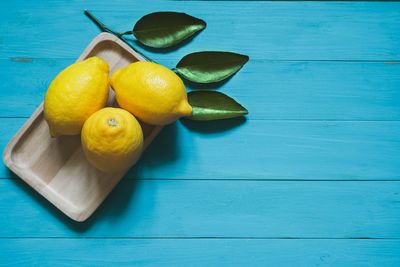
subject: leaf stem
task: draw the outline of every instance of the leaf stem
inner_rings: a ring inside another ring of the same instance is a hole
[[[119,33],[120,36],[126,35],[130,35],[133,34],[133,31],[125,31],[127,32]]]
[[[126,44],[132,49],[139,54],[148,61],[155,62],[152,59],[140,52],[127,41],[123,36],[123,35],[130,34],[133,32],[131,31],[127,31],[122,33],[118,33],[114,31],[109,28],[94,16],[90,11],[86,9],[85,8],[84,13],[100,30],[104,32],[107,32],[114,35],[115,36]]]

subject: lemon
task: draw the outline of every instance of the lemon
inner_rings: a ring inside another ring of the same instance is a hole
[[[91,115],[84,124],[81,135],[82,147],[88,161],[99,170],[109,173],[125,171],[135,163],[139,158],[143,149],[143,133],[140,124],[132,114],[122,109],[118,108],[107,107],[100,110]]]
[[[171,123],[181,117],[191,115],[192,109],[187,100],[187,94],[182,80],[173,72],[164,66],[150,62],[139,61],[131,64],[123,68],[116,71],[111,78],[111,84],[115,92],[117,101],[120,106],[132,113],[141,120],[149,124],[158,125],[163,125]]]
[[[59,73],[51,83],[46,93],[44,103],[44,115],[50,129],[50,133],[52,137],[56,137],[60,135],[74,135],[79,134],[86,119],[92,114],[105,106],[108,97],[109,85],[109,67],[107,63],[98,57],[92,57],[83,61],[72,64]]]

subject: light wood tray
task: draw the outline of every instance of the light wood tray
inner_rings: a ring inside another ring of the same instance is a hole
[[[110,192],[121,179],[125,173],[107,174],[96,169],[86,160],[81,147],[80,136],[65,136],[51,139],[48,127],[43,115],[43,102],[8,144],[4,152],[3,159],[5,163],[11,170],[69,217],[77,221],[84,221],[95,211]],[[78,59],[80,61],[92,56],[97,56],[108,62],[110,66],[110,73],[130,63],[144,59],[119,39],[109,33],[102,33],[94,38]],[[148,125],[141,123],[145,138],[145,148],[149,145],[162,128]],[[113,92],[110,88],[110,96],[108,104],[111,106],[115,104]]]

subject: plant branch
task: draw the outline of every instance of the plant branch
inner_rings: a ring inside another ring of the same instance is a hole
[[[115,32],[110,29],[96,18],[96,17],[89,12],[90,11],[86,9],[85,8],[84,13],[101,31],[108,32],[113,34],[117,34]]]
[[[127,32],[119,33],[120,36],[126,35],[130,35],[133,34],[133,31],[125,31]]]
[[[114,31],[109,28],[95,17],[94,15],[89,12],[90,11],[86,9],[85,8],[84,13],[100,30],[104,32],[107,32],[114,35],[119,39],[129,46],[132,49],[139,54],[148,61],[150,61],[155,62],[147,56],[140,52],[127,41],[123,36],[123,35],[130,34],[133,32],[131,31],[127,31],[122,33],[118,33]]]

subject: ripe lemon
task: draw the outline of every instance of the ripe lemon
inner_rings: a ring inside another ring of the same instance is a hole
[[[108,97],[109,85],[109,68],[108,63],[97,57],[92,57],[83,61],[75,63],[66,68],[57,75],[50,85],[46,93],[44,103],[44,115],[50,129],[51,136],[56,137],[60,135],[74,135],[79,134],[86,119],[92,114],[105,106]]]
[[[143,134],[141,126],[132,114],[122,109],[108,107],[100,110],[91,115],[84,124],[81,135],[82,146],[87,159],[93,165],[98,169],[104,172],[110,173],[114,172],[125,171],[135,163],[140,157],[143,147]]]
[[[111,78],[111,84],[115,92],[117,101],[120,106],[132,113],[141,120],[149,124],[158,125],[163,125],[171,123],[181,117],[191,115],[192,109],[187,100],[187,94],[182,80],[173,72],[164,66],[150,62],[139,61],[131,64],[123,68],[116,71]]]

